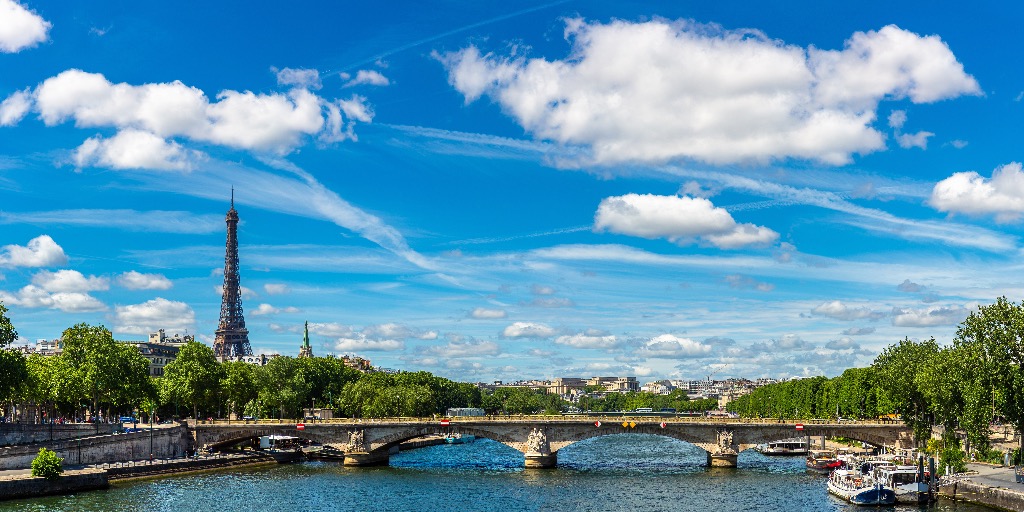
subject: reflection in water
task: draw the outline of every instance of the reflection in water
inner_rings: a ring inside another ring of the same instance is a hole
[[[227,471],[120,484],[109,491],[0,503],[0,511],[15,510],[60,511],[189,511],[199,509],[248,512],[267,510],[424,510],[491,511],[585,511],[604,510],[708,512],[722,510],[793,511],[851,511],[856,509],[827,495],[823,476],[804,471],[802,457],[767,457],[749,450],[739,454],[738,469],[705,468],[705,453],[693,445],[657,436],[630,434],[595,438],[572,445],[558,452],[559,468],[550,470],[524,470],[522,453],[484,438],[468,444],[434,446],[393,455],[390,468],[345,468],[333,463],[309,463]],[[931,510],[977,512],[987,509],[942,501]],[[919,508],[882,508],[889,511],[919,510]]]

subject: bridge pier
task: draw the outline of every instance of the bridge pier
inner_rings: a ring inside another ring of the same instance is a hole
[[[720,467],[737,468],[737,459],[738,455],[734,453],[724,453],[712,454],[711,452],[707,452],[707,465],[710,467]]]
[[[342,464],[349,467],[374,466],[387,465],[389,462],[389,456],[387,451],[377,451],[373,452],[350,452],[346,453]]]
[[[525,468],[553,468],[557,466],[557,452],[548,454],[529,453],[525,455]]]

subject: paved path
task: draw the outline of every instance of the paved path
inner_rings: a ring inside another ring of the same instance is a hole
[[[970,477],[970,480],[975,482],[993,487],[1000,487],[1013,490],[1020,492],[1024,492],[1024,483],[1016,483],[1015,476],[1013,467],[996,466],[987,464],[968,463],[967,466],[969,470],[977,471],[978,475]]]

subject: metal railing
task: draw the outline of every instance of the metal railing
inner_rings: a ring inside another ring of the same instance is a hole
[[[617,413],[606,415],[593,414],[579,415],[497,415],[445,417],[441,416],[427,417],[351,418],[311,419],[231,419],[201,420],[195,423],[199,425],[295,425],[302,423],[306,425],[337,424],[341,425],[362,424],[435,423],[446,419],[450,424],[459,423],[534,423],[538,422],[559,423],[590,423],[597,421],[608,424],[625,421],[639,423],[698,424],[767,425],[794,425],[801,424],[810,427],[826,427],[899,425],[903,422],[892,420],[836,420],[814,419],[744,418],[686,416],[682,417],[647,415],[635,415]]]

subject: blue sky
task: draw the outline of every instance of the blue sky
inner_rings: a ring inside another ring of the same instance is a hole
[[[1024,208],[1021,137],[1024,84],[1017,31],[1021,8],[994,2],[963,3],[679,2],[462,2],[350,4],[314,1],[297,7],[276,2],[155,5],[137,2],[52,2],[0,0],[0,295],[25,342],[54,338],[75,322],[103,323],[120,339],[142,339],[154,329],[190,333],[211,344],[219,313],[225,211],[235,189],[245,315],[254,351],[296,354],[308,319],[315,353],[358,354],[378,365],[474,381],[601,375],[636,375],[639,379],[829,375],[869,363],[882,348],[905,337],[949,342],[969,311],[1002,295],[1021,300],[1021,218]]]

